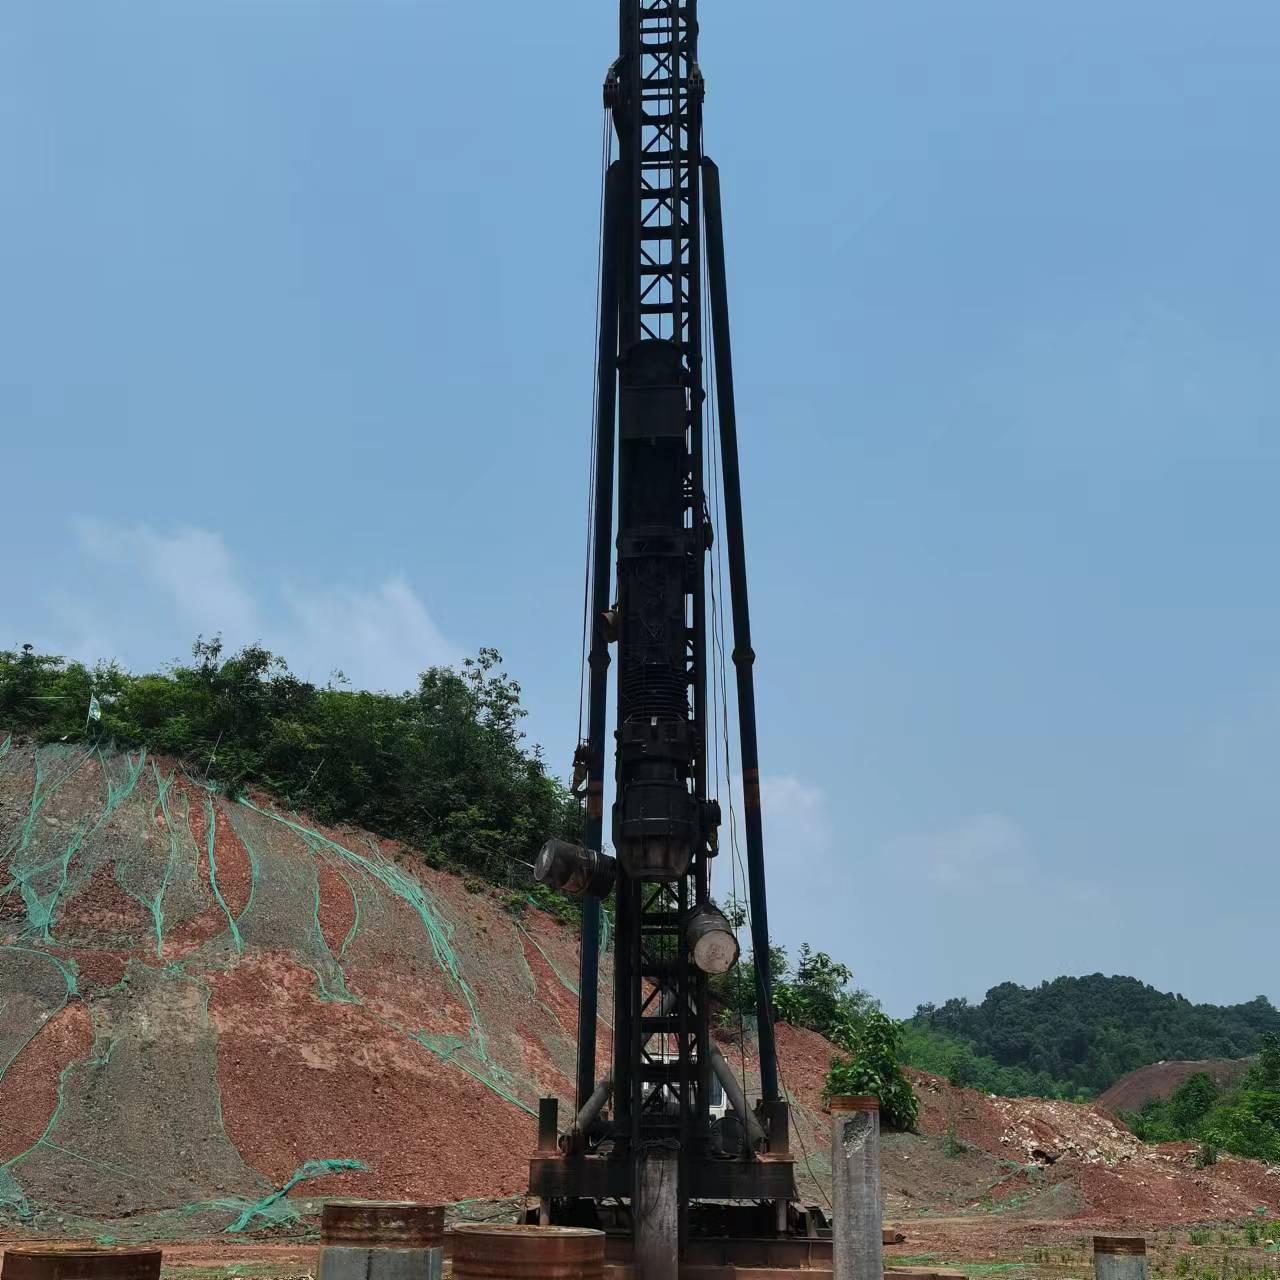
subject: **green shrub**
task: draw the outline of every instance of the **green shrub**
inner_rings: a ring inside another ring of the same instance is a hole
[[[43,740],[99,740],[176,756],[197,776],[218,783],[233,795],[254,784],[270,790],[286,806],[305,809],[324,822],[353,823],[419,850],[427,865],[456,869],[497,884],[528,883],[528,865],[547,836],[577,837],[581,811],[561,784],[548,775],[540,752],[523,744],[520,685],[504,671],[497,650],[483,649],[459,668],[433,667],[421,673],[416,688],[397,694],[351,690],[339,674],[321,688],[295,677],[284,660],[257,644],[228,655],[217,637],[195,641],[190,660],[162,672],[134,675],[109,662],[89,667],[25,647],[21,652],[0,651],[0,728]],[[101,720],[87,716],[93,696]]]
[[[1257,1059],[1235,1087],[1223,1092],[1212,1078],[1201,1072],[1188,1078],[1167,1101],[1149,1100],[1138,1113],[1124,1117],[1136,1135],[1150,1142],[1193,1140],[1201,1144],[1195,1160],[1199,1168],[1215,1164],[1220,1151],[1273,1163],[1280,1163],[1280,1035],[1265,1033]]]
[[[882,1119],[888,1127],[900,1130],[915,1130],[920,1105],[899,1065],[900,1025],[877,1008],[867,1012],[844,1045],[845,1052],[834,1057],[823,1088],[825,1100],[837,1096],[875,1096],[880,1100]]]
[[[945,1078],[949,1083],[1007,1097],[1026,1097],[1074,1098],[1077,1090],[1067,1082],[1056,1080],[1042,1072],[1033,1072],[1017,1066],[1004,1066],[989,1057],[977,1054],[969,1044],[923,1024],[916,1018],[903,1023],[902,1061],[906,1064]]]

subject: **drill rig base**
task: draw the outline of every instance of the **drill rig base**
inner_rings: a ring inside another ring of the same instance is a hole
[[[606,1231],[606,1280],[641,1280],[642,1275],[663,1274],[682,1280],[785,1280],[799,1272],[813,1280],[826,1280],[832,1269],[832,1242],[829,1234],[818,1236],[812,1227],[812,1215],[799,1215],[795,1230],[777,1232],[777,1204],[791,1205],[796,1199],[793,1157],[788,1153],[763,1153],[746,1160],[706,1159],[689,1161],[685,1167],[690,1189],[685,1235],[677,1266],[646,1267],[636,1252],[643,1252],[644,1233],[623,1202],[633,1203],[632,1162],[607,1156],[540,1153],[531,1160],[530,1194],[549,1207],[552,1224],[594,1227]],[[674,1246],[675,1230],[668,1246]]]
[[[796,1280],[797,1274],[804,1280],[826,1280],[832,1273],[832,1244],[831,1239],[747,1237],[726,1237],[692,1242],[678,1268],[679,1280]],[[639,1274],[626,1239],[612,1236],[606,1239],[606,1280],[639,1280]]]
[[[732,1216],[725,1219],[728,1233],[694,1234],[686,1243],[677,1270],[669,1273],[680,1280],[794,1280],[798,1272],[806,1280],[825,1280],[832,1274],[832,1240],[829,1232],[822,1236],[801,1234],[778,1236],[751,1233],[750,1225]],[[569,1214],[577,1224],[606,1229],[606,1280],[640,1280],[641,1268],[637,1263],[634,1238],[627,1227],[601,1219],[593,1202],[579,1202],[580,1214]],[[746,1209],[743,1219],[751,1217],[750,1206],[715,1206],[724,1209]]]
[[[790,1202],[796,1198],[793,1156],[766,1153],[749,1160],[701,1159],[687,1162],[688,1201],[761,1200]],[[531,1158],[529,1195],[554,1200],[585,1200],[632,1199],[634,1188],[632,1162],[603,1156],[580,1156],[540,1153]]]

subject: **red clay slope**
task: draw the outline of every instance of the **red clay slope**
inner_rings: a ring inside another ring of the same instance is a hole
[[[1162,1062],[1137,1069],[1118,1080],[1098,1100],[1099,1105],[1114,1112],[1139,1110],[1148,1099],[1164,1100],[1171,1096],[1181,1084],[1193,1074],[1208,1073],[1223,1087],[1233,1084],[1243,1075],[1249,1064],[1249,1059],[1231,1060],[1220,1060],[1196,1061],[1184,1060]]]
[[[575,933],[531,907],[424,866],[414,854],[356,830],[330,830],[257,795],[239,803],[209,792],[164,761],[19,745],[0,755],[0,1104],[0,1232],[175,1237],[220,1234],[301,1169],[296,1198],[342,1195],[453,1201],[521,1196],[541,1094],[571,1095],[577,1002]],[[1189,1148],[1146,1148],[1101,1109],[1054,1102],[995,1099],[918,1074],[922,1133],[884,1138],[886,1215],[988,1208],[1029,1216],[1156,1224],[1235,1217],[1263,1204],[1280,1209],[1280,1171],[1225,1157],[1212,1170],[1194,1170]],[[819,1096],[833,1047],[813,1033],[778,1027],[784,1084],[795,1104],[793,1131],[803,1198],[821,1204],[829,1181],[828,1124]],[[754,1044],[725,1037],[724,1054],[758,1090]],[[322,1160],[360,1161],[364,1168],[327,1172]],[[609,1027],[600,1023],[599,1069],[608,1061]],[[601,1007],[607,1015],[610,965],[604,956]]]

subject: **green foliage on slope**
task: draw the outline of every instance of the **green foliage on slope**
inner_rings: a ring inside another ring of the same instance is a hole
[[[900,1130],[914,1130],[918,1117],[919,1103],[910,1084],[900,1068],[902,1026],[875,1007],[868,1010],[840,1047],[844,1050],[833,1059],[824,1087],[824,1096],[874,1096],[879,1098],[882,1118],[889,1127]]]
[[[1280,1034],[1264,1034],[1258,1058],[1237,1086],[1224,1091],[1208,1073],[1192,1074],[1167,1100],[1149,1100],[1138,1113],[1126,1117],[1134,1133],[1150,1142],[1193,1140],[1201,1142],[1203,1158],[1210,1163],[1218,1149],[1242,1156],[1280,1164]]]
[[[802,943],[794,969],[784,948],[773,943],[770,947],[770,969],[773,991],[774,1020],[817,1032],[837,1047],[825,1085],[825,1096],[860,1095],[879,1097],[884,1124],[896,1129],[913,1130],[918,1114],[918,1102],[900,1067],[903,1026],[885,1015],[869,993],[854,986],[852,970],[818,950]],[[736,1021],[755,1012],[755,957],[749,957],[729,972],[711,979],[710,989],[730,1020]],[[731,905],[725,914],[739,928],[746,918],[743,908]]]
[[[43,740],[99,740],[176,756],[197,776],[217,781],[234,794],[251,784],[267,788],[286,805],[304,808],[324,821],[352,823],[417,847],[430,862],[454,865],[505,882],[513,861],[529,863],[546,837],[575,833],[579,810],[564,788],[548,775],[539,751],[523,745],[520,685],[503,671],[497,651],[485,648],[459,670],[436,666],[422,673],[417,688],[397,694],[351,690],[340,675],[320,688],[291,673],[285,661],[256,644],[227,655],[217,638],[194,643],[191,662],[175,664],[163,672],[134,675],[114,664],[84,665],[30,650],[0,652],[0,727]]]
[[[1265,996],[1236,1006],[1195,1005],[1180,995],[1162,993],[1134,978],[1097,975],[1062,977],[1030,988],[1007,982],[990,990],[979,1005],[955,998],[940,1006],[922,1005],[911,1022],[914,1028],[967,1046],[979,1061],[979,1071],[991,1071],[981,1060],[1027,1073],[1039,1083],[1034,1092],[1093,1095],[1134,1069],[1163,1060],[1243,1057],[1259,1051],[1264,1033],[1280,1031],[1280,1013]]]
[[[1055,1080],[1044,1072],[1033,1072],[1019,1066],[1003,1066],[991,1058],[977,1054],[966,1041],[938,1032],[911,1019],[903,1024],[901,1053],[902,1061],[918,1069],[947,1079],[951,1084],[968,1087],[999,1096],[1061,1098],[1073,1100],[1083,1096],[1067,1082]]]

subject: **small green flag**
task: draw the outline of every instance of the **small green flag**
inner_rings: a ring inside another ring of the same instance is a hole
[[[100,705],[95,695],[91,694],[86,722],[90,719],[97,721],[101,721],[101,710]]]

